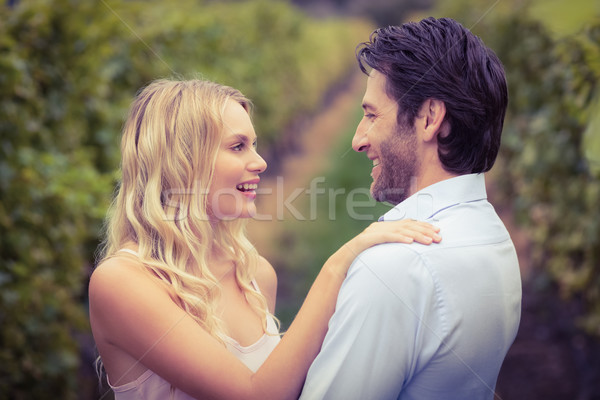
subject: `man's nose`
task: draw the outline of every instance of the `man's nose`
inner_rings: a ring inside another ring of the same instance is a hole
[[[368,143],[367,135],[365,131],[361,128],[361,124],[359,124],[356,131],[352,141],[352,147],[355,151],[359,152],[363,152],[367,150],[369,144]]]

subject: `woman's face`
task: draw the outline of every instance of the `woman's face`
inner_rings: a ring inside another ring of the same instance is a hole
[[[209,214],[211,218],[228,220],[238,218],[248,218],[256,215],[256,207],[254,201],[256,197],[256,189],[260,179],[259,174],[265,171],[267,165],[263,158],[256,152],[256,144],[257,138],[249,116],[245,109],[237,101],[229,100],[224,111],[222,137],[215,164],[212,183],[209,189],[208,200]]]

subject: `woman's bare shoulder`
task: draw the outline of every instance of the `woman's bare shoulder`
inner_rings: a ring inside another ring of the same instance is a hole
[[[125,253],[110,257],[100,262],[98,266],[93,270],[90,280],[91,283],[97,283],[101,285],[105,283],[113,283],[122,279],[128,280],[141,278],[142,276],[148,278],[147,274],[143,269],[143,265],[136,256]]]
[[[165,289],[161,288],[157,281],[145,270],[143,265],[136,256],[124,253],[109,258],[101,262],[95,269],[90,277],[89,290],[90,306],[91,310],[101,308],[109,308],[116,304],[124,304],[133,297],[144,296],[159,296],[164,294],[166,299],[168,296]]]

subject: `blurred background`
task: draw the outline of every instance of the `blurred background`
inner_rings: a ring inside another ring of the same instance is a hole
[[[362,206],[349,214],[347,195],[354,189],[370,187],[369,160],[351,151],[350,141],[361,115],[360,104],[366,78],[356,68],[354,49],[375,27],[433,16],[452,16],[481,37],[496,52],[506,67],[510,98],[500,157],[487,179],[489,195],[512,235],[520,257],[524,289],[522,325],[501,371],[497,387],[497,399],[600,399],[600,3],[594,0],[437,0],[296,0],[291,2],[270,0],[220,1],[12,0],[0,4],[0,399],[112,399],[107,387],[100,388],[92,365],[96,355],[87,317],[87,283],[95,261],[103,220],[118,177],[120,130],[127,107],[138,89],[158,77],[208,78],[238,88],[255,102],[254,121],[260,140],[259,150],[270,164],[260,188],[273,190],[257,200],[262,219],[250,222],[250,238],[277,269],[280,284],[276,314],[288,327],[320,266],[335,249],[388,209],[364,195],[351,199]],[[322,189],[320,197],[311,197],[310,187]]]

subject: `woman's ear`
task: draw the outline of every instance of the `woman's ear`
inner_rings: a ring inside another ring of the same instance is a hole
[[[422,133],[422,137],[424,141],[430,141],[433,139],[437,139],[437,135],[440,134],[444,136],[448,134],[448,125],[445,121],[446,110],[444,102],[437,99],[431,98],[424,101],[419,111],[419,117]]]

